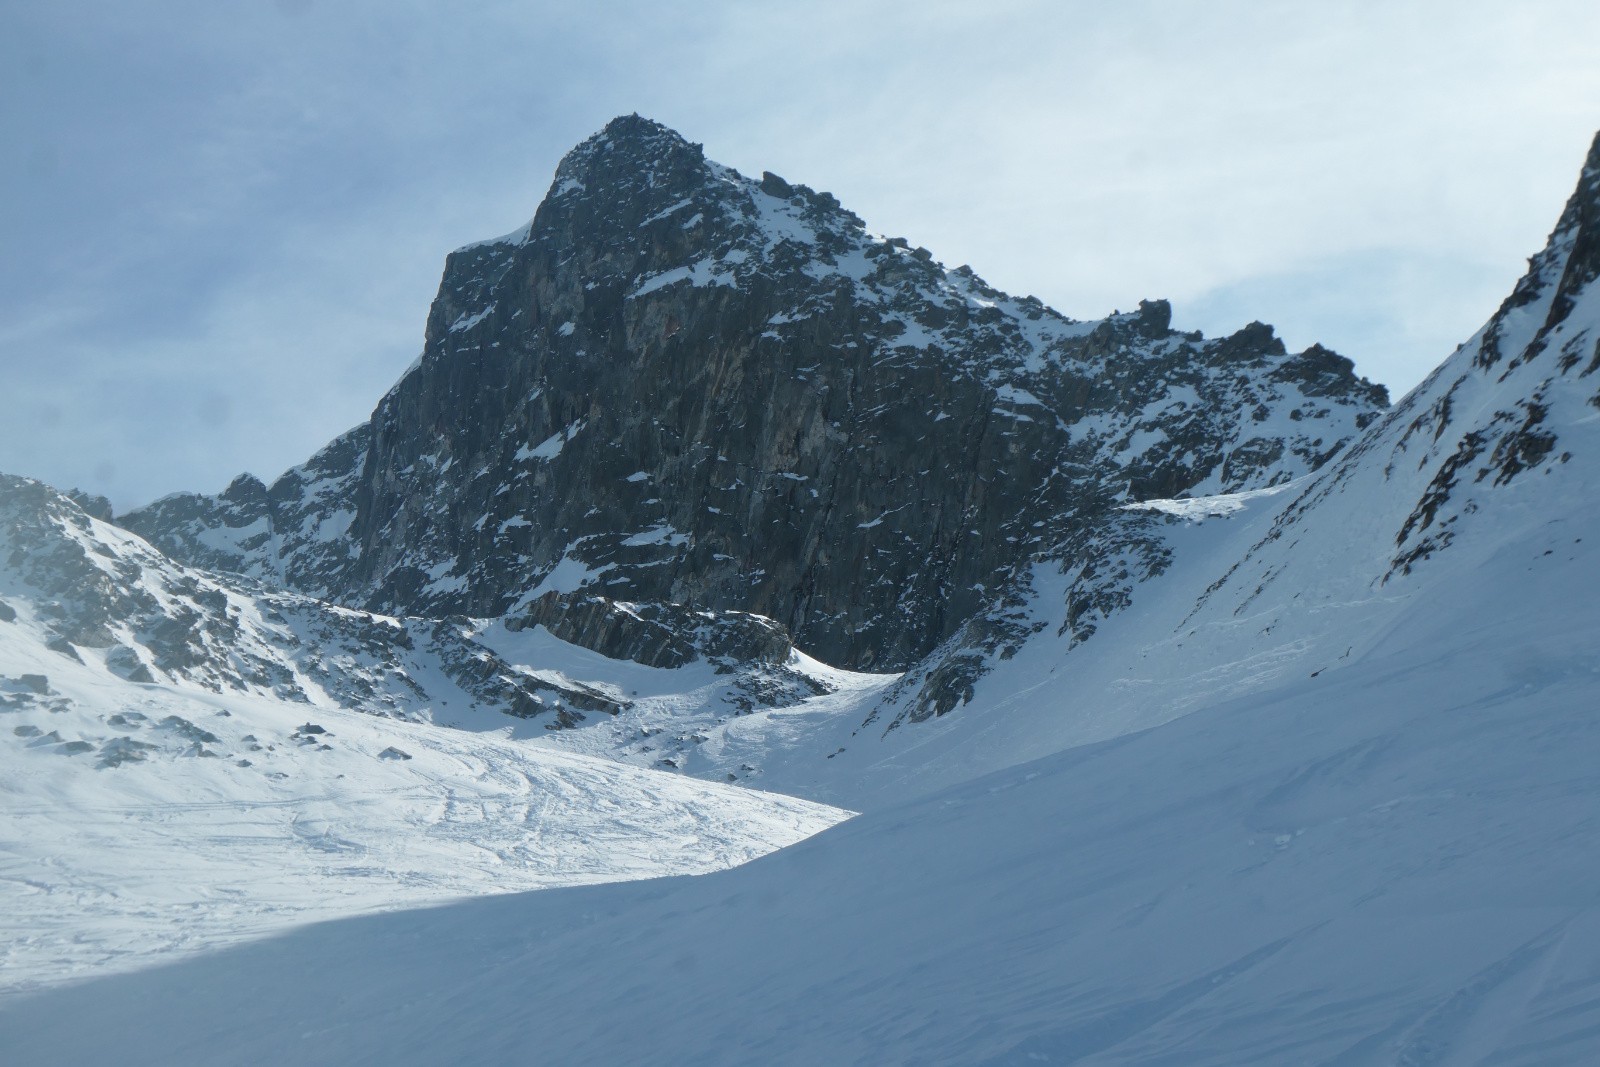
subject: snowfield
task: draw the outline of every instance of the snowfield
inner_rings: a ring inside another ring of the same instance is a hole
[[[827,1063],[1540,1064],[1593,1062],[1600,1049],[1600,719],[1594,717],[1600,620],[1591,597],[1568,597],[1574,581],[1597,575],[1592,506],[1568,522],[1508,544],[1479,570],[1414,601],[1385,644],[1366,656],[1255,695],[1210,706],[1162,726],[1037,760],[900,806],[888,805],[751,864],[715,875],[484,898],[439,908],[326,923],[147,971],[44,992],[0,1014],[0,1045],[24,1063]]]
[[[474,733],[244,695],[221,696],[157,685],[136,685],[78,666],[18,635],[16,622],[0,630],[0,956],[0,997],[109,971],[130,970],[321,919],[436,903],[470,895],[704,872],[734,865],[829,826],[850,813],[820,805],[541,749],[496,733]]]

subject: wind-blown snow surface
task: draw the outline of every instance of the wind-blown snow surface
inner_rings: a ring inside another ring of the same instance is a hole
[[[175,564],[138,537],[91,517],[70,500],[36,481],[0,476],[0,996],[265,935],[297,923],[488,893],[718,870],[804,837],[848,815],[840,809],[539,748],[517,733],[544,733],[553,707],[573,722],[627,708],[644,669],[589,655],[597,687],[572,682],[561,670],[580,651],[551,638],[458,619],[447,623],[370,615]],[[731,715],[736,680],[700,662],[669,677],[691,691],[650,695],[709,722]],[[535,665],[505,662],[471,636],[482,628]]]
[[[740,863],[833,824],[848,813],[812,803],[539,749],[499,733],[476,733],[251,695],[129,683],[42,647],[24,602],[21,614],[0,629],[0,996],[76,978],[136,968],[320,919],[433,903],[469,895],[709,871]],[[9,1041],[0,1038],[0,1060],[42,1062],[8,1055]]]
[[[0,1043],[18,1063],[583,1063],[1580,1063],[1600,1058],[1600,721],[1594,713],[1600,619],[1590,599],[1564,596],[1579,579],[1593,589],[1596,508],[1586,505],[1560,522],[1507,540],[1479,569],[1410,602],[1386,640],[1357,661],[1112,741],[1052,756],[907,804],[873,812],[757,862],[709,877],[534,893],[324,925],[168,967],[35,996],[0,1015]]]

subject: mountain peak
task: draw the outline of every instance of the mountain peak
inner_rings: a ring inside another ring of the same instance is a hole
[[[1600,133],[1596,133],[1576,185],[1551,235],[1547,250],[1534,260],[1561,258],[1560,287],[1568,293],[1593,281],[1600,269]]]
[[[1528,260],[1528,269],[1486,328],[1474,362],[1482,369],[1498,364],[1503,352],[1520,346],[1505,337],[1515,318],[1531,319],[1538,324],[1529,350],[1535,354],[1543,348],[1542,338],[1568,317],[1583,292],[1600,276],[1600,132],[1593,140],[1574,191],[1569,198],[1544,249]]]
[[[1592,142],[1577,184],[1557,225],[1556,238],[1570,234],[1570,247],[1562,281],[1562,297],[1560,311],[1564,316],[1579,291],[1600,276],[1600,132]]]
[[[600,130],[571,149],[557,166],[556,189],[569,182],[587,183],[589,179],[612,171],[631,172],[675,169],[684,166],[698,167],[704,164],[703,146],[689,141],[676,131],[660,123],[634,113],[612,119]]]
[[[1597,131],[1593,139],[1582,170],[1577,190],[1574,195],[1575,199],[1582,197],[1592,206],[1600,203],[1600,131]]]
[[[1256,324],[1225,340],[1171,332],[1171,305],[1158,300],[1100,323],[1075,323],[1034,300],[1009,297],[967,272],[947,272],[928,249],[873,234],[834,197],[766,171],[758,181],[706,158],[701,148],[661,124],[632,114],[617,118],[568,153],[529,227],[451,258],[429,318],[425,354],[375,410],[366,448],[350,449],[340,469],[273,487],[260,508],[193,500],[128,520],[163,543],[212,561],[220,543],[238,568],[399,614],[525,615],[546,594],[750,612],[772,618],[818,659],[854,668],[903,667],[952,635],[1027,557],[1084,536],[1113,499],[1259,489],[1315,470],[1382,406],[1345,363],[1297,365],[1268,326]],[[327,485],[344,496],[312,500]]]
[[[634,112],[627,115],[620,115],[610,120],[594,138],[607,139],[618,142],[668,140],[683,144],[689,144],[678,132],[663,124]]]

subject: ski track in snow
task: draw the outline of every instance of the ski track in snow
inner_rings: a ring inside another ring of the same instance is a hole
[[[5,709],[0,720],[0,997],[262,936],[309,921],[491,893],[708,871],[734,865],[827,826],[849,813],[811,803],[559,753],[507,738],[248,697],[223,698],[98,677],[57,657],[0,640],[0,677],[47,672],[58,708]],[[164,747],[142,762],[98,768],[92,754],[67,754],[60,744],[29,745],[18,729],[96,741],[124,735],[160,744],[169,714],[217,736],[217,758],[194,758]],[[306,745],[289,739],[308,720],[329,731]],[[141,726],[116,729],[104,721],[116,712],[144,714]],[[411,759],[379,759],[392,746]]]

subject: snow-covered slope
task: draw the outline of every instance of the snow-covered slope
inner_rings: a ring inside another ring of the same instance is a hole
[[[542,734],[545,717],[509,719],[504,712],[548,698],[570,716],[613,714],[629,702],[559,675],[507,663],[472,638],[475,624],[386,619],[252,588],[174,565],[131,534],[87,516],[72,502],[34,481],[0,478],[0,994],[121,969],[254,937],[310,920],[430,903],[472,894],[707,871],[735,864],[814,832],[848,814],[812,803],[549,751],[513,737],[516,724]],[[730,681],[698,663],[701,709],[721,707]]]
[[[1305,672],[1256,695],[1205,705],[1166,725],[1049,757],[902,805],[884,807],[750,865],[704,878],[554,891],[320,926],[158,970],[49,993],[0,1011],[0,1044],[22,1062],[427,1064],[432,1063],[814,1063],[1575,1064],[1600,1060],[1600,726],[1596,579],[1600,509],[1581,499],[1555,522],[1508,537],[1469,574],[1409,599],[1386,640],[1313,678]]]
[[[740,863],[815,832],[848,814],[804,801],[543,750],[512,739],[242,696],[206,697],[162,686],[136,686],[20,650],[8,641],[0,649],[4,708],[0,718],[0,995],[68,979],[137,968],[314,920],[426,904],[470,895],[708,871]],[[17,678],[50,669],[42,694]]]
[[[616,716],[637,697],[638,664],[589,654],[580,679],[545,662],[568,662],[576,650],[528,621],[400,618],[343,608],[246,578],[183,567],[125,530],[87,514],[75,501],[36,481],[0,475],[0,620],[15,601],[33,622],[43,644],[69,661],[92,664],[133,682],[165,682],[212,692],[248,692],[321,707],[333,706],[406,719],[532,735]],[[682,669],[662,673],[652,695],[672,694],[676,706],[711,722],[756,707],[790,702],[831,689],[833,673],[793,656],[785,635],[757,616],[679,610],[675,630],[650,623],[643,611],[620,605],[611,630]],[[560,631],[566,619],[558,614],[550,622]]]

